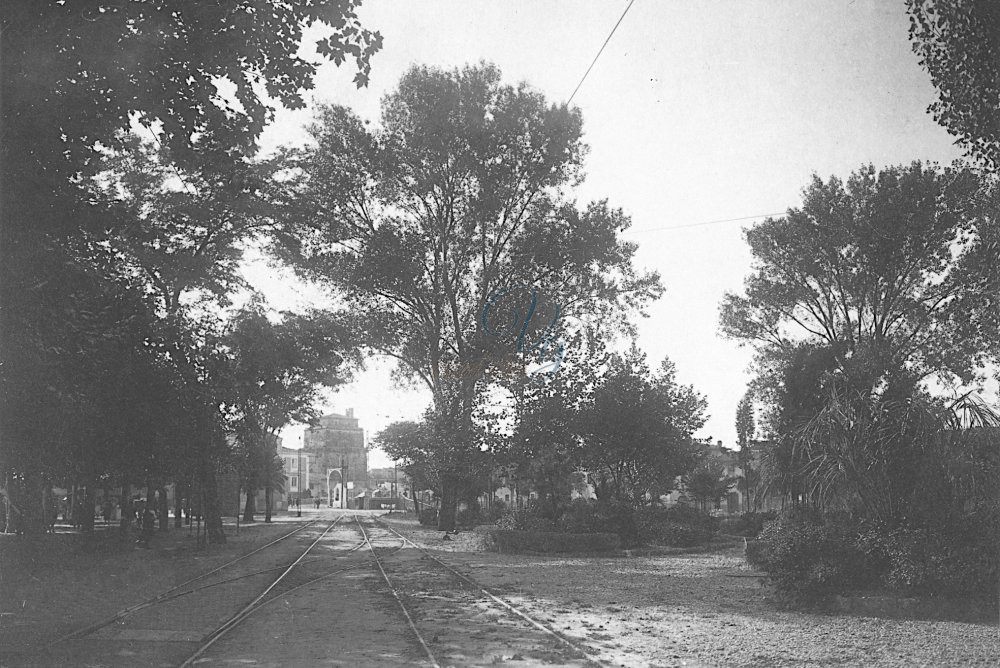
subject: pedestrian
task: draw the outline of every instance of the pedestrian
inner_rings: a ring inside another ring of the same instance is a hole
[[[141,532],[140,537],[137,543],[141,546],[148,549],[150,546],[150,542],[155,528],[156,516],[148,505],[145,505],[141,517]]]

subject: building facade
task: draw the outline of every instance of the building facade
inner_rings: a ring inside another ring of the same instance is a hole
[[[362,499],[371,494],[368,471],[368,458],[364,430],[360,426],[353,409],[347,409],[344,414],[330,414],[322,417],[305,431],[303,438],[303,452],[309,458],[310,464],[307,484],[313,496],[320,496],[333,507],[358,507]]]
[[[292,449],[281,447],[278,454],[282,458],[285,476],[285,496],[289,499],[313,497],[315,493],[311,488],[310,482],[311,476],[311,458],[309,453],[302,450]]]

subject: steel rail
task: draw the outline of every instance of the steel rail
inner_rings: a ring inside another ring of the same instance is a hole
[[[365,539],[375,560],[376,564],[390,591],[398,604],[406,619],[410,628],[430,660],[431,664],[434,668],[442,668],[416,626],[414,621],[394,586],[388,576],[376,551],[363,526],[355,515],[355,520]],[[403,541],[401,549],[410,541],[396,532],[392,531]]]
[[[552,637],[578,654],[588,662],[596,666],[602,666],[606,665],[589,656],[587,651],[554,629],[543,623],[538,621],[487,589],[483,585],[457,570],[433,554],[427,549],[412,540],[407,538],[379,519],[375,519],[375,522],[405,541],[461,580],[513,614]]]
[[[120,620],[137,611],[176,598],[175,592],[185,586],[216,573],[250,557],[259,552],[278,543],[303,530],[318,520],[313,520],[303,524],[295,529],[264,545],[206,572],[173,586],[154,597],[117,611],[112,615],[90,625],[67,634],[49,643],[50,648],[65,641],[84,637]]]
[[[191,665],[217,641],[223,637],[245,619],[268,593],[276,587],[339,522],[344,516],[340,516],[336,519],[301,553],[299,557],[286,568],[269,586],[242,609],[203,639],[198,649],[181,664],[179,668],[186,668]]]

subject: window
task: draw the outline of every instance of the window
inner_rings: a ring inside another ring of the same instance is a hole
[[[298,476],[297,476],[292,475],[290,479],[290,487],[291,491],[298,491]]]

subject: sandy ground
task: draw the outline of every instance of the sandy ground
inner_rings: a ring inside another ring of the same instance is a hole
[[[449,541],[409,520],[389,518],[389,524],[496,593],[589,650],[589,656],[607,666],[1000,666],[1000,635],[995,625],[818,614],[778,610],[767,597],[768,590],[749,575],[738,548],[712,553],[605,558],[567,558],[498,554],[481,551],[483,533],[463,532]],[[23,561],[24,549],[12,549],[12,537],[0,537],[0,666],[175,665],[184,652],[180,636],[173,652],[125,646],[110,659],[82,643],[79,655],[43,650],[47,642],[267,542],[294,527],[294,517],[276,523],[245,528],[225,546],[199,551],[183,529],[158,537],[153,550],[73,552],[61,536],[52,537],[35,559]],[[310,568],[337,562],[351,569],[280,598],[214,645],[197,665],[308,666],[369,666],[426,665],[426,658],[366,550],[350,551],[360,534],[345,522],[333,532],[322,556]],[[411,548],[399,550],[401,542],[383,529],[371,531],[387,571],[441,665],[583,665],[584,659],[490,603]],[[252,582],[244,582],[203,611],[221,619],[251,594]],[[165,608],[149,618],[147,626],[171,630],[179,612]]]
[[[469,552],[481,538],[473,533],[458,535],[458,541],[443,542],[439,533],[420,528],[415,523],[390,520],[402,532],[442,553],[443,557],[492,590],[554,628],[599,651],[593,656],[607,665],[637,666],[1000,666],[1000,633],[995,625],[923,620],[900,620],[820,614],[777,610],[756,578],[741,577],[752,573],[743,563],[741,548],[714,553],[620,558],[563,558]]]
[[[24,538],[0,534],[0,665],[68,666],[81,664],[64,654],[69,649],[61,648],[54,654],[46,648],[52,641],[108,616],[125,607],[150,598],[171,587],[250,551],[296,528],[302,520],[283,516],[271,524],[242,525],[237,536],[234,526],[226,526],[228,541],[225,545],[197,546],[194,534],[185,528],[168,530],[155,536],[150,549],[137,549],[131,540],[119,542],[116,529],[106,532],[102,527],[87,545],[81,541],[81,536],[65,533],[36,537],[26,544]]]

